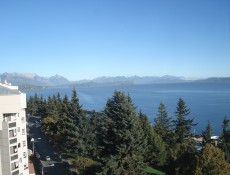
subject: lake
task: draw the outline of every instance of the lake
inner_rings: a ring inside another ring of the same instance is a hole
[[[187,106],[191,111],[189,118],[194,118],[195,123],[199,124],[192,129],[196,134],[200,134],[202,130],[206,128],[208,120],[210,121],[212,126],[214,130],[214,135],[219,135],[222,131],[221,126],[224,116],[226,115],[230,118],[230,83],[215,83],[186,83],[164,84],[138,85],[134,85],[90,87],[76,87],[77,91],[80,102],[84,109],[100,111],[104,109],[106,102],[113,94],[115,90],[123,91],[131,96],[133,102],[137,108],[137,113],[141,109],[143,113],[147,114],[151,122],[152,122],[157,113],[158,107],[161,101],[167,106],[167,110],[170,117],[174,118],[174,112],[175,112],[177,103],[179,98],[181,98],[185,101]],[[59,92],[62,97],[66,94],[71,97],[73,87],[53,87],[45,89],[37,90],[30,90],[24,91],[27,93],[27,97],[36,93],[46,98],[50,95],[56,94]]]

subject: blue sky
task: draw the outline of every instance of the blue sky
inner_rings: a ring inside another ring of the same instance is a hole
[[[10,1],[0,1],[0,73],[7,72],[23,72],[36,73],[42,76],[50,76],[57,74],[64,76],[71,80],[90,79],[100,76],[118,76],[122,75],[127,76],[137,75],[142,76],[161,76],[166,75],[183,76],[189,78],[194,78],[218,76],[230,76],[230,0],[130,0],[36,0],[12,0]]]

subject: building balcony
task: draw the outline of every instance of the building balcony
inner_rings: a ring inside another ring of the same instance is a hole
[[[10,144],[14,144],[17,143],[17,138],[13,138],[15,139],[11,139],[9,142]]]
[[[15,170],[17,171],[12,172],[12,175],[19,175],[19,170]]]
[[[18,159],[18,155],[14,155],[12,156],[11,157],[11,161]]]
[[[8,124],[9,128],[11,128],[16,127],[16,122],[12,122],[14,123],[9,123],[9,126]]]
[[[11,164],[11,169],[12,171],[18,169],[19,163],[18,162],[14,162],[12,163]]]
[[[10,113],[8,114],[3,114],[3,121],[6,122],[10,122],[18,120],[17,119],[17,117],[16,113],[11,113],[13,114]]]
[[[17,146],[13,146],[11,147],[10,148],[10,154],[14,154],[18,152],[18,150]]]
[[[17,132],[16,129],[11,129],[13,130],[9,130],[9,138],[16,137],[17,136]]]

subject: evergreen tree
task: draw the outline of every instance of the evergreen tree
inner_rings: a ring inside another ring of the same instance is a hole
[[[225,116],[223,121],[222,124],[223,131],[223,135],[230,130],[228,128],[229,126],[229,118],[228,120],[227,116]]]
[[[89,133],[89,122],[88,122],[84,112],[83,111],[79,103],[79,100],[77,94],[76,89],[73,89],[72,94],[71,100],[70,104],[71,104],[70,116],[73,122],[74,126],[74,128],[72,128],[72,132],[76,133],[75,134],[75,137],[72,144],[74,149],[75,149],[75,153],[79,156],[87,156],[88,154],[88,144],[90,137],[88,136],[92,133]]]
[[[99,155],[98,142],[98,135],[100,135],[100,126],[102,126],[102,114],[97,112],[94,110],[93,109],[89,122],[90,127],[89,128],[88,133],[91,133],[88,136],[88,151],[90,156],[96,160]]]
[[[225,116],[223,122],[222,126],[223,130],[222,137],[222,141],[220,145],[221,149],[224,151],[226,160],[230,163],[230,135],[229,122],[229,118],[228,120],[227,116]]]
[[[192,136],[191,131],[191,127],[195,125],[194,123],[193,125],[193,119],[186,119],[186,117],[190,114],[190,110],[186,105],[184,101],[180,98],[178,101],[175,114],[176,120],[173,121],[175,127],[174,130],[171,135],[171,139],[168,147],[169,149],[169,162],[167,166],[167,173],[172,174],[170,175],[184,174],[188,175],[191,174],[192,170],[191,163],[193,162],[195,151],[195,143],[191,137]]]
[[[35,93],[34,97],[35,109],[35,114],[34,115],[38,116],[39,114],[38,110],[39,112],[40,99],[36,93]]]
[[[76,113],[81,113],[82,111],[82,109],[80,108],[82,108],[79,103],[79,98],[78,98],[76,89],[73,89],[72,93],[71,102],[72,110],[73,114]]]
[[[209,120],[208,123],[206,130],[202,132],[203,142],[206,143],[211,143],[211,137],[213,132],[213,128],[212,128]]]
[[[130,97],[121,92],[115,91],[113,97],[108,100],[106,106],[104,110],[106,117],[106,127],[103,131],[104,139],[100,146],[102,149],[101,156],[104,161],[102,162],[103,166],[102,171],[100,174],[105,175],[109,174],[112,175],[132,175],[137,174],[139,175],[144,174],[144,168],[145,168],[143,156],[146,148],[146,142],[143,131],[141,128],[140,123],[136,115],[135,108]]]
[[[37,107],[36,108],[35,100],[33,96],[30,96],[28,101],[27,104],[27,110],[26,108],[27,112],[28,113],[32,115],[35,115]]]
[[[55,95],[56,101],[56,105],[60,107],[61,107],[62,101],[60,93],[58,92],[56,97]]]
[[[67,95],[65,95],[62,101],[61,106],[61,114],[67,114],[65,115],[70,116],[71,109],[71,105],[69,101],[69,99]]]
[[[193,123],[193,119],[186,119],[186,118],[190,113],[190,109],[188,108],[187,107],[183,99],[180,98],[178,101],[175,113],[176,120],[174,120],[175,128],[175,133],[178,138],[178,142],[182,142],[184,139],[188,139],[191,135],[191,127],[197,125]]]
[[[170,138],[169,138],[171,130],[172,123],[171,118],[168,117],[168,115],[166,107],[163,102],[161,102],[158,108],[158,112],[154,120],[154,129],[158,135],[162,137],[163,140],[167,143],[168,143]]]
[[[60,144],[62,149],[67,153],[71,153],[76,154],[78,149],[77,150],[76,140],[78,136],[76,126],[73,120],[70,116],[71,111],[71,105],[70,103],[67,95],[65,95],[62,102],[62,113],[58,120],[57,124],[59,128],[61,137],[61,142]]]
[[[161,138],[155,131],[152,126],[151,126],[147,116],[140,111],[139,116],[140,122],[146,138],[147,142],[147,146],[145,154],[145,162],[151,166],[151,167],[155,167],[162,166],[166,163],[166,158],[167,154],[166,149],[166,145]]]
[[[47,117],[43,119],[41,123],[41,128],[43,132],[47,135],[51,136],[51,137],[58,133],[56,122],[54,118],[52,117]]]
[[[229,175],[230,173],[230,164],[225,161],[224,154],[220,149],[215,147],[211,144],[206,144],[204,148],[199,154],[196,158],[196,165],[194,169],[194,175]]]
[[[47,101],[43,98],[42,94],[39,99],[38,97],[38,102],[37,106],[38,104],[37,115],[40,116],[42,118],[47,117]]]
[[[59,146],[64,153],[69,153],[73,154],[74,153],[73,149],[74,149],[72,144],[75,139],[76,138],[74,132],[73,134],[72,130],[74,127],[74,125],[72,121],[69,116],[66,115],[66,113],[63,113],[58,119],[56,125],[57,123],[57,127],[60,134],[59,145]]]
[[[47,102],[47,115],[50,117],[58,118],[60,113],[59,112],[60,108],[59,110],[56,104],[57,100],[56,102],[56,96],[53,96],[52,99],[49,95]]]
[[[58,114],[61,114],[62,112],[62,107],[63,99],[62,99],[60,94],[58,91],[57,95],[53,95],[53,100],[57,110]],[[66,95],[65,93],[64,98]]]

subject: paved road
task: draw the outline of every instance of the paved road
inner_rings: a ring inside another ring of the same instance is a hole
[[[40,127],[40,119],[35,117],[30,117],[28,122],[29,126],[29,129],[30,137],[34,138],[34,150],[35,154],[39,154],[40,155],[40,159],[39,157],[41,163],[40,167],[40,171],[46,172],[43,174],[52,175],[67,175],[67,171],[64,167],[63,165],[58,158],[58,157],[57,153],[56,155],[52,147],[49,143],[47,137],[41,132]],[[51,158],[50,160],[46,160],[46,156],[48,156]]]

